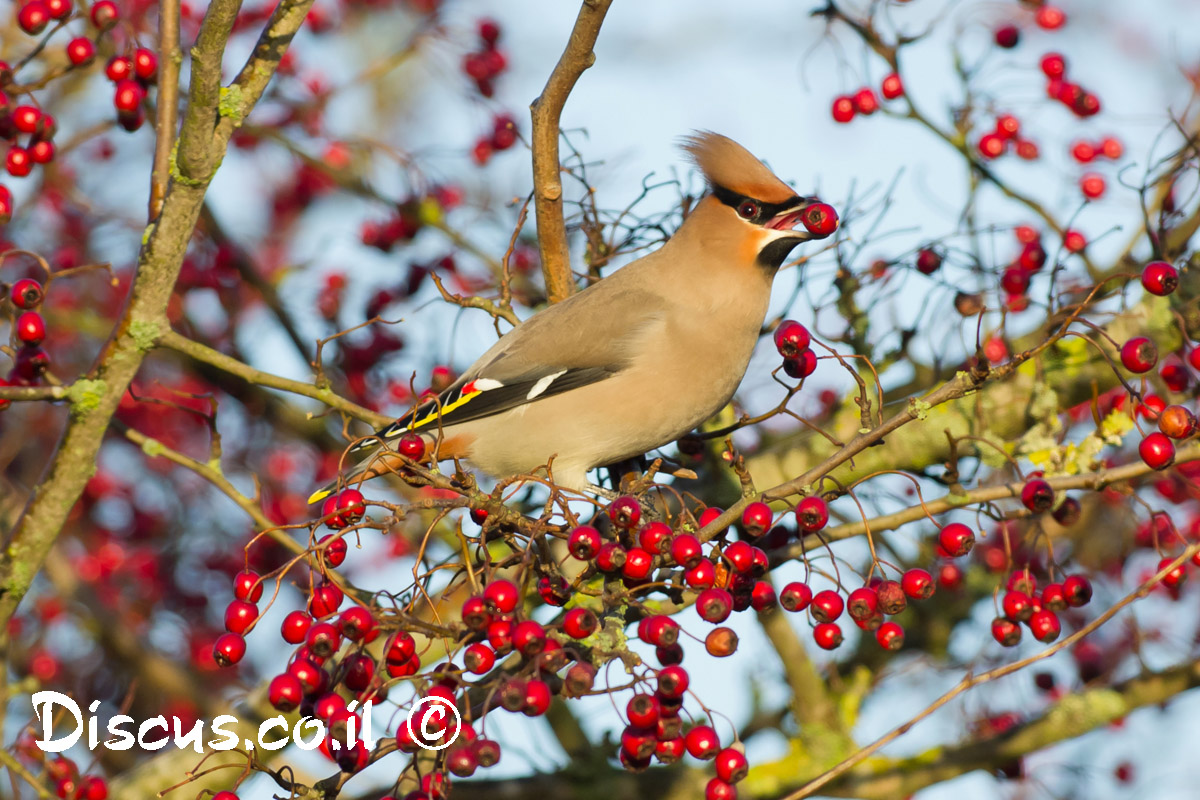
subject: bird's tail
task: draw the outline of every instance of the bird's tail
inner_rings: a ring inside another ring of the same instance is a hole
[[[341,488],[352,485],[358,477],[367,471],[371,459],[366,459],[350,469],[350,471],[342,474],[313,493],[307,500],[308,504],[320,503]]]

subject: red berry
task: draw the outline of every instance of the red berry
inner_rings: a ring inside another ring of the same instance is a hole
[[[1044,55],[1040,63],[1042,72],[1051,80],[1062,79],[1066,71],[1066,65],[1065,58],[1060,54],[1052,52]]]
[[[1068,606],[1066,599],[1063,585],[1059,583],[1050,583],[1043,589],[1041,597],[1041,603],[1042,607],[1055,612],[1065,610]]]
[[[638,541],[640,548],[653,555],[664,555],[669,551],[672,540],[673,533],[669,525],[660,521],[654,521],[642,526],[638,534]]]
[[[69,17],[73,9],[73,6],[70,0],[43,0],[50,15],[53,19],[60,20]]]
[[[1017,139],[1020,131],[1020,123],[1017,117],[1011,114],[1003,114],[997,117],[995,129],[995,133],[1002,138],[1008,140]]]
[[[568,537],[568,549],[573,557],[583,562],[594,558],[602,546],[602,541],[599,533],[593,526],[583,525],[574,529]]]
[[[690,683],[690,677],[688,673],[683,667],[676,665],[669,665],[660,670],[657,676],[657,694],[668,699],[677,699],[682,697],[687,690]]]
[[[790,612],[801,612],[811,604],[814,595],[807,584],[798,582],[792,582],[787,584],[779,594],[779,600],[784,609]]]
[[[751,591],[751,607],[756,611],[764,611],[774,607],[777,599],[774,588],[768,581],[756,581]]]
[[[16,330],[18,339],[28,345],[39,345],[45,338],[45,323],[43,318],[37,311],[25,311],[18,316],[16,323]]]
[[[1083,251],[1086,247],[1086,239],[1081,232],[1073,230],[1067,230],[1063,237],[1063,247],[1070,252],[1075,253]]]
[[[1086,198],[1091,199],[1098,199],[1103,195],[1106,189],[1106,183],[1104,177],[1096,173],[1087,173],[1081,177],[1079,184],[1081,191]]]
[[[1120,349],[1120,359],[1123,365],[1128,371],[1138,374],[1146,373],[1153,369],[1158,359],[1158,353],[1155,344],[1149,339],[1145,337],[1136,337],[1129,339]]]
[[[903,590],[908,597],[919,600],[923,600],[932,596],[936,588],[931,574],[926,570],[919,568],[914,568],[906,571],[902,576],[901,583]]]
[[[41,124],[42,118],[42,112],[33,106],[22,105],[15,108],[10,114],[10,119],[16,130],[22,133],[31,134],[37,133]]]
[[[856,112],[863,115],[869,115],[874,113],[879,107],[879,102],[877,97],[872,89],[865,87],[856,92],[852,97],[852,101]]]
[[[634,695],[627,703],[626,711],[630,725],[638,728],[647,729],[654,727],[658,721],[660,713],[660,706],[658,701],[654,696],[649,694],[640,693]]]
[[[224,617],[225,629],[231,632],[241,634],[245,633],[258,618],[258,609],[253,603],[242,600],[234,600],[227,606]]]
[[[714,766],[717,777],[722,781],[732,784],[741,781],[748,774],[748,763],[744,754],[739,750],[732,748],[725,748],[718,753],[714,760]]]
[[[499,38],[501,32],[499,24],[493,20],[485,18],[479,21],[478,25],[479,35],[483,42],[490,47],[495,45]]]
[[[505,579],[496,579],[485,586],[483,593],[484,598],[497,613],[505,614],[514,611],[519,601],[519,590],[515,584]]]
[[[1064,527],[1070,527],[1078,521],[1081,513],[1081,506],[1078,500],[1072,497],[1067,497],[1063,501],[1052,513],[1054,520],[1060,525]]]
[[[45,164],[49,163],[53,160],[55,153],[55,147],[52,141],[44,139],[39,139],[32,142],[28,149],[29,155],[34,163]]]
[[[650,574],[653,568],[653,555],[639,547],[629,549],[626,553],[626,559],[622,569],[622,576],[630,580],[639,581],[646,579]]]
[[[1146,265],[1141,276],[1141,282],[1146,291],[1158,296],[1164,296],[1172,294],[1178,286],[1179,280],[1178,271],[1169,263],[1162,261],[1155,261]]]
[[[6,168],[10,175],[17,177],[24,177],[30,174],[34,162],[26,149],[14,144],[10,146],[6,159]]]
[[[838,216],[833,207],[825,203],[818,202],[808,206],[802,210],[801,220],[807,230],[818,237],[824,237],[833,233],[838,228]]]
[[[1006,140],[1001,136],[994,133],[986,133],[980,139],[978,143],[978,149],[981,155],[987,159],[993,159],[998,157],[1003,154],[1006,146]]]
[[[840,628],[836,623],[828,622],[822,622],[815,626],[813,632],[815,642],[823,649],[828,650],[836,649],[843,642],[843,636]]]
[[[234,576],[234,594],[237,599],[255,603],[261,599],[264,588],[258,573],[250,570],[243,570]]]
[[[639,631],[641,631],[641,625],[645,625],[644,634],[639,637],[644,641],[657,647],[668,647],[675,644],[679,637],[679,625],[669,617],[660,614],[645,618],[639,625]]]
[[[997,46],[1007,49],[1012,49],[1018,45],[1020,37],[1020,30],[1014,25],[1005,25],[998,28],[994,31],[994,40]]]
[[[134,71],[132,59],[121,56],[114,56],[106,63],[105,73],[109,80],[115,83],[132,78]]]
[[[720,749],[720,742],[714,728],[702,725],[691,728],[684,737],[686,748],[689,754],[698,759],[705,760],[713,758]]]
[[[1167,468],[1174,462],[1175,454],[1175,447],[1169,438],[1161,432],[1153,432],[1145,437],[1139,445],[1139,453],[1143,461],[1152,469],[1159,470]]]
[[[138,110],[145,96],[145,91],[135,80],[125,79],[117,83],[114,94],[113,105],[119,112],[132,113]]]
[[[594,612],[587,608],[577,607],[571,609],[565,614],[562,625],[564,633],[575,639],[584,639],[591,635],[598,628],[599,622]]]
[[[1073,144],[1071,152],[1074,159],[1080,163],[1089,163],[1096,158],[1096,150],[1093,145],[1085,141],[1081,140]]]
[[[40,304],[43,298],[43,290],[41,284],[34,279],[24,278],[13,284],[10,295],[11,300],[16,307],[24,309],[31,309]]]
[[[608,508],[608,515],[615,526],[628,530],[637,526],[641,517],[641,506],[635,498],[627,496],[622,496],[613,501]]]
[[[1012,647],[1019,643],[1022,635],[1021,628],[1015,623],[1003,617],[998,617],[991,623],[991,630],[993,638],[999,643],[1006,647]]]
[[[702,543],[696,537],[689,534],[680,534],[671,542],[670,553],[675,563],[689,570],[699,566],[703,557]]]
[[[547,639],[545,629],[541,624],[531,620],[526,620],[515,624],[512,635],[512,644],[517,651],[528,657],[536,655],[545,649]]]
[[[916,267],[919,272],[926,275],[930,275],[939,269],[942,263],[943,259],[942,255],[932,248],[927,247],[919,250],[916,259]]]
[[[20,10],[18,14],[18,24],[25,33],[35,35],[41,32],[50,21],[51,15],[47,5],[40,0],[29,0]]]
[[[834,99],[832,106],[832,118],[839,123],[847,123],[852,120],[855,114],[855,105],[854,101],[851,97],[843,95]]]
[[[701,618],[713,624],[722,622],[728,618],[732,609],[733,599],[730,593],[724,589],[718,588],[708,588],[700,593],[696,601],[696,609]]]
[[[944,526],[939,533],[939,544],[943,550],[952,557],[961,557],[970,552],[975,542],[975,534],[966,524],[955,522]]]
[[[822,590],[813,597],[810,608],[814,618],[823,623],[830,623],[836,620],[842,613],[844,609],[844,601],[838,593],[832,590]]]
[[[319,619],[327,617],[336,613],[344,599],[344,594],[340,588],[333,584],[326,584],[316,588],[310,598],[309,603],[309,612],[315,617]]]
[[[774,333],[774,343],[780,355],[786,358],[793,357],[810,348],[811,342],[811,335],[805,326],[793,320],[783,320]]]
[[[1039,156],[1039,148],[1035,142],[1028,140],[1018,140],[1016,150],[1018,157],[1024,160],[1036,160]]]
[[[897,623],[893,621],[888,621],[881,624],[875,633],[876,639],[879,645],[885,649],[891,651],[900,649],[904,645],[905,634],[903,628]]]
[[[401,437],[397,444],[397,451],[403,456],[415,462],[419,462],[424,457],[426,450],[426,444],[424,439],[420,435],[413,433],[408,433]]]
[[[66,48],[67,57],[73,66],[83,66],[89,64],[93,59],[95,55],[95,46],[91,40],[84,37],[77,37],[69,42]]]
[[[327,659],[337,651],[341,644],[341,636],[336,626],[329,622],[320,622],[313,625],[306,635],[305,642],[311,653],[320,659]]]
[[[335,539],[333,534],[329,534],[322,537],[318,542],[318,546],[323,546],[323,557],[326,564],[331,567],[335,568],[344,563],[348,550],[348,546],[344,537],[340,536]]]
[[[620,571],[624,566],[626,559],[626,551],[618,542],[609,542],[602,546],[596,557],[596,565],[599,570],[606,573],[612,573]]]
[[[748,535],[754,538],[762,536],[770,527],[773,521],[773,513],[768,505],[762,502],[753,502],[744,509],[742,516],[742,529]]]
[[[1060,8],[1050,5],[1042,5],[1035,14],[1035,21],[1038,26],[1046,30],[1056,30],[1062,27],[1066,21],[1066,15]]]
[[[1037,640],[1043,643],[1050,643],[1057,639],[1061,632],[1061,624],[1057,616],[1051,610],[1043,609],[1033,613],[1028,623],[1032,634]]]
[[[1038,513],[1048,510],[1053,506],[1055,498],[1053,489],[1047,481],[1041,478],[1032,478],[1022,487],[1021,499],[1026,508],[1033,512]]]
[[[287,642],[293,644],[298,644],[304,641],[314,619],[304,611],[294,610],[285,617],[281,627],[282,638]]]
[[[232,632],[220,635],[214,643],[213,656],[219,667],[228,667],[241,661],[246,651],[246,644],[244,638],[240,635]]]
[[[879,611],[879,598],[874,590],[864,586],[856,589],[850,593],[846,605],[851,617],[856,620],[865,620]]]
[[[817,359],[815,353],[811,350],[804,350],[796,356],[785,359],[783,365],[785,373],[791,377],[798,380],[805,378],[814,372],[817,364]]]
[[[811,533],[821,530],[827,524],[829,516],[828,506],[821,496],[810,496],[800,501],[795,512],[800,529],[806,533]]]
[[[1112,160],[1118,160],[1123,154],[1123,146],[1120,140],[1113,137],[1105,137],[1100,144],[1100,148],[1104,156]]]
[[[138,78],[146,82],[151,83],[155,80],[158,68],[158,60],[156,54],[145,48],[138,48],[135,52],[133,59],[134,71]]]
[[[704,800],[737,800],[738,795],[736,787],[718,778],[712,778],[707,783],[705,787]]]
[[[494,665],[496,654],[486,643],[478,642],[467,647],[463,654],[464,665],[469,672],[480,676],[490,671]]]
[[[1023,591],[1013,590],[1007,592],[1003,598],[1002,605],[1005,617],[1014,622],[1025,622],[1032,616],[1034,609],[1030,596]]]
[[[904,89],[902,81],[899,75],[895,73],[891,73],[883,79],[881,86],[881,92],[885,99],[895,99],[899,97],[904,93]]]
[[[119,17],[119,12],[113,0],[98,0],[91,8],[91,18],[93,25],[102,30],[105,30],[113,25]]]

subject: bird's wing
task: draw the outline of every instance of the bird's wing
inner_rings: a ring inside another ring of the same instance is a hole
[[[663,319],[664,298],[656,293],[615,279],[623,270],[562,302],[545,309],[502,337],[455,382],[432,401],[422,404],[387,427],[359,442],[350,452],[358,453],[398,438],[406,433],[458,424],[504,412],[518,406],[611,378],[629,366],[641,335]]]

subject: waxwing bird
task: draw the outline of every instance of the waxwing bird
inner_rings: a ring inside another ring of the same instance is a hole
[[[678,439],[727,405],[745,374],[767,310],[773,277],[794,246],[804,241],[829,235],[837,225],[833,209],[813,198],[801,197],[738,143],[710,131],[685,137],[682,146],[705,177],[710,188],[666,244],[562,302],[546,308],[504,335],[446,390],[379,432],[358,442],[349,453],[368,457],[341,480],[348,483],[386,472],[402,463],[392,448],[408,431],[421,433],[436,460],[458,458],[495,477],[529,474],[547,466],[556,486],[584,490],[588,470],[633,458]],[[313,494],[309,502],[318,502],[336,490],[336,482]]]

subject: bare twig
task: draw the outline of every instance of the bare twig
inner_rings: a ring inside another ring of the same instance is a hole
[[[572,295],[574,289],[563,209],[563,189],[560,174],[559,147],[560,117],[567,98],[582,73],[595,62],[594,48],[601,26],[612,0],[584,0],[566,47],[541,94],[531,106],[534,197],[539,246],[548,299],[552,304]]]
[[[149,218],[154,221],[161,212],[170,172],[170,157],[174,145],[177,120],[180,68],[182,57],[179,44],[180,0],[164,0],[159,6],[159,48],[160,52],[156,117],[156,141],[153,164],[149,206]]]

